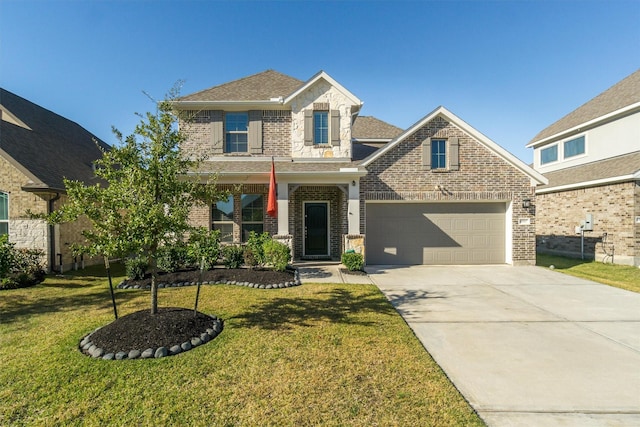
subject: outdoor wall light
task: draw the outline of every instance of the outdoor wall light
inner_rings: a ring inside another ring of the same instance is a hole
[[[356,186],[356,183],[354,179],[352,182],[352,186]]]
[[[522,207],[525,209],[529,209],[531,206],[531,200],[529,199],[523,199],[522,203]]]

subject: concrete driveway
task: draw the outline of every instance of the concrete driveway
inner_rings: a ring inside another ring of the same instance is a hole
[[[626,291],[536,267],[499,266],[401,266],[375,266],[366,268],[371,278],[404,318],[428,351],[464,396],[489,426],[640,426],[640,294]]]

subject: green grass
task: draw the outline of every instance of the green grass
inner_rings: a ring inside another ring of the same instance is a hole
[[[543,254],[537,254],[537,265],[547,267],[554,265],[556,271],[591,280],[601,283],[620,288],[636,292],[640,292],[640,268],[629,266],[610,264],[604,264],[600,262],[583,260]]]
[[[0,292],[0,425],[87,425],[294,426],[305,425],[394,426],[463,426],[484,425],[424,349],[403,320],[374,285],[307,284],[295,288],[267,291],[231,286],[203,286],[198,310],[224,318],[225,330],[214,340],[187,353],[161,359],[121,361],[105,361],[88,358],[76,349],[83,335],[114,320],[107,283],[100,269],[90,268],[81,274],[60,278],[52,277],[36,287]],[[149,307],[148,291],[117,290],[120,316]],[[159,290],[160,306],[192,307],[196,287]],[[124,274],[118,266],[115,274]]]

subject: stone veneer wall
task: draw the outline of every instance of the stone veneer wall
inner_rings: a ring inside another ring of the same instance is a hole
[[[352,149],[351,134],[351,107],[350,102],[345,95],[323,80],[318,82],[301,94],[292,102],[291,155],[296,158],[351,158]],[[313,103],[328,103],[331,110],[340,110],[340,146],[322,145],[304,146],[304,110],[313,109]]]
[[[303,240],[304,236],[303,223],[304,212],[303,211],[303,202],[308,201],[329,201],[329,220],[330,224],[329,235],[330,257],[333,259],[340,259],[342,251],[343,240],[342,236],[348,232],[346,212],[347,212],[347,198],[342,190],[335,186],[300,186],[294,192],[289,194],[289,230],[293,232],[293,247],[296,260],[304,257],[303,248]]]
[[[541,194],[536,196],[536,207],[538,215],[536,229],[538,252],[556,254],[574,257],[581,257],[581,236],[575,233],[575,228],[585,219],[587,212],[593,215],[593,231],[584,233],[584,258],[610,262],[613,252],[613,262],[623,264],[640,265],[640,223],[636,223],[636,217],[640,217],[640,184],[634,181],[616,184]]]
[[[367,167],[369,173],[361,179],[361,229],[366,236],[366,200],[384,200],[442,202],[480,201],[487,202],[511,202],[513,212],[512,217],[513,244],[512,257],[513,265],[535,265],[535,227],[536,219],[532,210],[525,210],[522,206],[522,199],[531,199],[535,206],[534,189],[531,185],[529,177],[467,134],[453,124],[440,117],[436,117],[408,137],[404,141]],[[429,137],[442,138],[459,137],[459,171],[442,171],[422,170],[422,142]],[[519,219],[528,219],[531,223],[520,225]]]

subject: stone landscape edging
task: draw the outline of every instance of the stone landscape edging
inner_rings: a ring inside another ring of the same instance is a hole
[[[116,353],[106,353],[103,349],[96,346],[90,339],[95,332],[101,329],[101,327],[96,329],[84,337],[80,342],[79,349],[82,353],[95,359],[110,360],[127,360],[142,359],[159,358],[176,355],[190,350],[196,347],[204,344],[212,340],[222,332],[223,328],[223,321],[216,316],[206,315],[214,321],[213,327],[207,329],[197,337],[193,337],[189,340],[169,347],[149,348],[144,350],[132,349],[127,351],[123,350]]]
[[[298,286],[302,284],[300,280],[299,272],[298,268],[294,268],[294,280],[292,281],[275,284],[270,284],[266,285],[262,284],[256,284],[244,281],[245,282],[240,282],[233,280],[204,281],[202,282],[184,282],[180,281],[172,283],[160,282],[157,289],[189,286],[204,285],[218,285],[222,284],[242,286],[259,289],[280,289]],[[139,289],[148,290],[152,287],[149,285],[142,286],[138,285],[129,285],[125,279],[117,285],[117,289]]]

